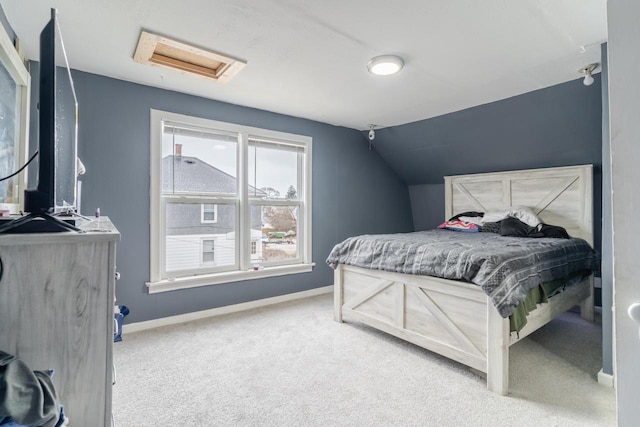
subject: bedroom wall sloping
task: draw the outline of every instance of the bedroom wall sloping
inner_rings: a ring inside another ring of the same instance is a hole
[[[375,146],[379,153],[409,186],[416,230],[432,229],[444,220],[443,176],[462,174],[586,164],[594,164],[594,207],[595,245],[599,250],[601,238],[602,106],[600,77],[597,73],[593,86],[585,87],[579,79],[496,102],[417,122],[376,131]]]
[[[88,170],[82,178],[82,212],[90,216],[99,206],[103,215],[109,216],[123,235],[117,249],[117,268],[123,277],[117,284],[117,300],[131,309],[127,322],[137,322],[214,308],[326,286],[333,284],[333,271],[324,262],[333,245],[349,236],[368,233],[405,232],[413,229],[408,188],[375,151],[368,150],[368,142],[359,131],[215,101],[81,72],[74,70],[73,74],[79,105],[79,155]],[[311,273],[201,287],[150,295],[146,293],[145,282],[149,280],[149,256],[150,112],[151,108],[274,130],[312,136],[313,140],[313,261],[317,264]],[[37,63],[32,63],[32,117],[36,117]],[[30,135],[36,135],[33,122]]]

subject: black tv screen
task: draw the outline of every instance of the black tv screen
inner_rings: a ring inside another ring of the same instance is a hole
[[[56,130],[55,149],[55,199],[54,212],[75,211],[77,199],[77,145],[78,111],[73,83],[68,67],[56,67],[55,126]]]
[[[38,110],[38,164],[37,187],[25,191],[25,211],[29,213],[75,211],[76,206],[77,160],[77,128],[78,120],[76,96],[57,19],[57,10],[51,9],[51,18],[42,31],[40,37],[39,89]],[[56,60],[64,61],[65,67],[57,67]]]

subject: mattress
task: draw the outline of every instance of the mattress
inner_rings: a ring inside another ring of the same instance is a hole
[[[334,268],[339,264],[353,265],[363,268],[383,270],[406,274],[424,275],[464,281],[478,285],[488,296],[502,317],[509,317],[519,305],[525,301],[530,291],[544,283],[576,276],[589,276],[596,266],[597,254],[585,240],[575,238],[567,239],[508,237],[493,233],[468,233],[446,230],[430,230],[411,233],[357,236],[349,238],[336,245],[329,255],[326,262]]]

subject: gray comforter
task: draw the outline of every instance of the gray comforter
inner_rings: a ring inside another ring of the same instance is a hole
[[[367,235],[348,238],[334,247],[326,262],[334,268],[341,264],[408,274],[433,276],[466,281],[479,285],[490,298],[502,317],[508,317],[525,298],[530,290],[540,284],[582,272],[588,274],[595,268],[596,253],[587,242],[581,239],[565,239],[506,237],[492,233],[467,233],[445,230],[432,230],[403,234]]]

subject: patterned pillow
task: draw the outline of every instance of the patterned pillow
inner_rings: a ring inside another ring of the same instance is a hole
[[[454,231],[467,232],[479,232],[479,228],[477,224],[462,221],[458,220],[452,221],[447,221],[439,225],[437,228],[450,230]]]

